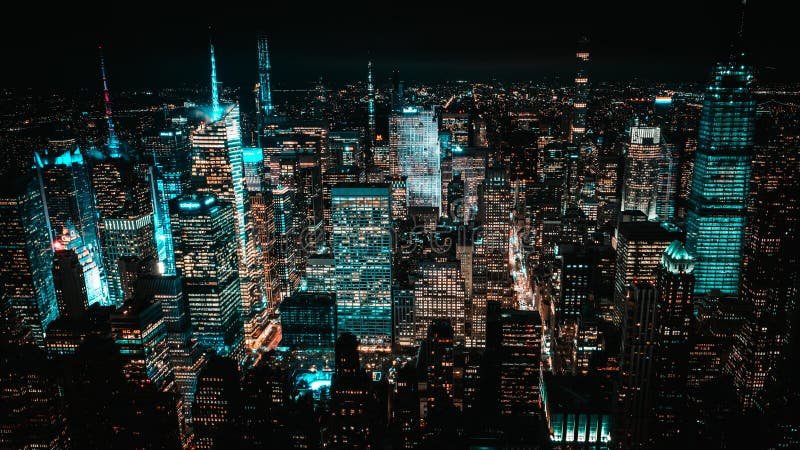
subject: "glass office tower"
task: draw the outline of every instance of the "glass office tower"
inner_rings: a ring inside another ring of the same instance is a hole
[[[390,146],[398,161],[398,174],[407,177],[408,195],[408,207],[414,207],[419,206],[441,208],[441,186],[440,153],[437,118],[434,109],[424,109],[413,107],[407,107],[391,115],[390,122]]]
[[[332,239],[335,267],[338,334],[348,332],[356,335],[363,346],[391,346],[392,326],[391,299],[392,269],[392,254],[390,188],[385,185],[336,185],[332,190],[332,215],[333,235]]]
[[[202,124],[190,133],[192,149],[192,187],[199,193],[213,195],[232,206],[236,225],[235,232],[239,262],[239,276],[242,302],[240,308],[249,334],[261,326],[259,312],[266,308],[266,301],[259,248],[256,244],[256,232],[251,215],[250,200],[246,190],[244,151],[241,140],[239,105],[219,105],[218,116],[214,116],[210,122]]]
[[[27,327],[31,329],[34,341],[39,346],[44,347],[45,332],[49,323],[57,318],[58,313],[53,276],[53,253],[51,245],[49,224],[39,183],[34,180],[26,177],[4,183],[0,192],[0,290],[3,294],[0,300],[6,302]]]
[[[176,264],[178,273],[184,279],[184,292],[188,300],[190,317],[196,337],[202,346],[214,349],[222,356],[237,352],[243,343],[243,323],[240,315],[241,295],[237,256],[236,224],[232,206],[212,195],[192,195],[173,199],[170,204],[172,232],[175,243]]]
[[[69,241],[81,258],[86,276],[86,287],[89,298],[89,304],[98,303],[105,305],[109,304],[109,295],[98,227],[98,212],[95,206],[95,200],[91,186],[91,180],[81,152],[77,147],[60,154],[34,153],[34,165],[39,175],[47,214],[52,234],[51,238],[54,243],[64,239],[64,234],[70,234]],[[90,276],[87,262],[93,266]]]
[[[626,146],[624,178],[622,201],[622,210],[639,210],[650,218],[655,218],[656,214],[656,188],[658,179],[659,161],[662,152],[660,127],[640,127],[631,127],[630,136],[630,141]]]
[[[736,296],[739,290],[739,281],[745,225],[745,217],[750,178],[756,104],[751,92],[753,77],[752,68],[743,62],[740,54],[734,56],[728,62],[718,63],[713,70],[711,81],[706,90],[699,129],[687,218],[687,250],[696,257],[695,275],[696,279],[695,294],[704,294],[714,289]]]

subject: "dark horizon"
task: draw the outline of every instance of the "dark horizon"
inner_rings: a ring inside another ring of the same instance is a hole
[[[280,6],[271,8],[231,7],[226,11],[185,10],[155,8],[119,14],[69,11],[39,18],[35,24],[14,23],[3,27],[3,54],[14,69],[1,72],[0,87],[51,87],[56,89],[95,88],[99,80],[96,45],[103,43],[112,89],[169,87],[205,83],[208,76],[207,41],[209,23],[213,28],[220,82],[230,86],[256,82],[256,32],[263,29],[269,37],[275,87],[301,88],[321,77],[333,83],[360,81],[366,77],[366,61],[373,58],[378,85],[384,84],[396,67],[406,80],[433,81],[468,79],[534,80],[573,76],[576,39],[586,34],[591,40],[591,78],[598,81],[641,79],[669,82],[706,80],[714,62],[725,57],[738,25],[739,2],[733,0],[694,4],[687,2],[657,2],[646,5],[625,2],[611,7],[579,2],[561,6],[539,6],[529,13],[504,4],[491,11],[405,5],[386,12],[346,11],[325,7],[303,11]],[[747,6],[745,31],[746,45],[762,81],[793,81],[800,64],[792,57],[791,18],[761,3]]]

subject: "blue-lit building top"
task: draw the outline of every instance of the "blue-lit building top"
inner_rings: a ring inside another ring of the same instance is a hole
[[[81,258],[85,273],[88,277],[86,286],[90,304],[97,303],[104,305],[110,304],[106,273],[100,242],[98,226],[98,213],[89,175],[82,152],[78,147],[61,153],[44,151],[34,153],[34,166],[38,173],[38,178],[43,194],[53,242],[61,240],[65,232],[71,235],[70,241]],[[93,267],[87,272],[88,265],[84,263],[88,263]]]
[[[751,67],[743,63],[739,57],[733,57],[729,62],[719,63],[714,68],[711,81],[706,90],[700,122],[687,217],[687,250],[696,258],[695,271],[696,280],[695,294],[704,294],[715,288],[729,295],[738,295],[740,268],[745,227],[745,217],[750,178],[756,104],[751,92],[753,73]]]

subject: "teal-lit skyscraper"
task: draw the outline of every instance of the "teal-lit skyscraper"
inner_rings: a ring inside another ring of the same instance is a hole
[[[62,153],[44,152],[34,154],[34,166],[37,170],[52,236],[53,245],[63,244],[65,248],[75,250],[83,267],[89,304],[99,303],[104,305],[109,304],[109,294],[98,228],[98,212],[95,206],[95,200],[91,185],[91,180],[81,152],[78,148],[68,149]]]
[[[172,234],[174,239],[177,271],[184,281],[184,292],[188,300],[189,312],[196,337],[202,346],[215,349],[221,356],[237,352],[243,343],[243,323],[240,315],[241,295],[237,255],[236,222],[231,204],[217,199],[213,194],[188,195],[173,199],[170,203]]]
[[[6,180],[0,191],[0,300],[9,306],[26,327],[30,328],[36,344],[44,347],[45,332],[49,323],[58,318],[58,311],[53,276],[53,254],[50,238],[50,228],[39,183],[27,176],[18,180]]]
[[[347,332],[355,334],[363,345],[391,346],[392,329],[391,296],[392,272],[392,252],[390,190],[387,185],[370,185],[349,184],[332,187],[332,241],[335,266],[337,317],[339,334]]]
[[[190,143],[188,134],[179,128],[175,127],[145,137],[145,144],[148,152],[152,152],[153,164],[150,168],[147,175],[153,211],[153,218],[158,259],[160,273],[169,276],[175,276],[175,269],[174,252],[169,220],[169,200],[180,196],[190,188]]]
[[[753,78],[752,68],[743,61],[743,53],[735,52],[728,62],[718,63],[714,68],[711,81],[706,89],[699,129],[687,218],[687,250],[696,257],[695,273],[696,279],[695,294],[704,294],[715,288],[732,295],[738,294],[740,269],[745,227],[745,217],[751,167],[751,151],[753,146],[756,103],[751,93]]]

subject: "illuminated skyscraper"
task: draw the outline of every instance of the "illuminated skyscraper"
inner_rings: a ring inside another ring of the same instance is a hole
[[[279,284],[282,299],[292,295],[298,287],[300,282],[300,273],[297,266],[297,257],[298,251],[296,238],[297,230],[295,226],[295,206],[293,193],[287,186],[278,186],[272,189],[275,230],[275,254]]]
[[[152,201],[149,189],[140,170],[141,166],[117,153],[117,157],[107,157],[101,156],[93,162],[91,169],[92,186],[95,194],[96,206],[100,216],[99,228],[102,236],[103,255],[109,294],[109,304],[120,306],[124,301],[124,293],[119,264],[121,258],[132,257],[144,259],[157,257],[154,234]]]
[[[281,309],[282,338],[281,346],[304,349],[333,349],[337,334],[336,329],[336,296],[332,293],[322,293],[296,292],[282,302]]]
[[[124,362],[123,371],[127,379],[131,382],[141,386],[152,384],[160,390],[171,390],[174,382],[174,375],[170,362],[166,328],[161,305],[157,302],[151,304],[150,299],[132,299],[112,314],[110,319],[112,336],[119,348]]]
[[[103,241],[105,240],[103,219],[127,215],[133,212],[142,213],[151,211],[151,198],[149,189],[136,164],[122,157],[111,158],[100,155],[97,159],[91,161],[91,179],[95,197],[95,205],[101,219],[99,226]],[[110,267],[113,263],[109,261],[105,264]]]
[[[390,181],[391,189],[391,204],[392,218],[395,222],[399,222],[408,219],[408,187],[406,177],[392,177]]]
[[[714,289],[736,296],[739,291],[740,268],[745,227],[745,216],[750,179],[756,103],[751,93],[753,78],[752,68],[744,60],[744,53],[735,49],[729,61],[718,63],[714,68],[711,81],[706,90],[698,135],[698,144],[695,157],[686,227],[687,231],[686,248],[696,258],[695,273],[696,279],[695,294],[704,294]]]
[[[15,312],[25,326],[30,328],[37,345],[44,347],[46,327],[59,316],[53,279],[53,251],[51,245],[51,234],[39,183],[35,178],[22,177],[14,180],[6,180],[0,193],[0,299]]]
[[[661,133],[658,127],[637,127],[631,127],[630,136],[630,143],[626,147],[624,179],[621,210],[639,210],[650,218],[654,218],[656,214],[655,210],[656,204],[656,190],[658,178],[659,162],[662,153],[661,144]]]
[[[408,107],[392,114],[390,120],[390,141],[391,151],[396,155],[398,163],[398,174],[407,177],[408,194],[408,207],[432,207],[438,210],[441,206],[441,187],[440,154],[438,131],[438,123],[435,111],[431,109],[423,109],[415,107]]]
[[[452,170],[454,174],[459,172],[464,183],[464,191],[463,198],[461,202],[461,208],[463,212],[463,219],[465,223],[477,216],[478,210],[478,196],[479,188],[486,178],[487,152],[486,148],[460,148],[458,147],[453,150],[452,157]]]
[[[242,406],[242,398],[239,372],[236,363],[230,359],[214,356],[200,373],[198,380],[194,403],[192,408],[193,424],[195,433],[194,448],[201,450],[211,450],[223,447],[238,448],[240,437],[237,425]]]
[[[241,295],[236,249],[235,218],[230,203],[224,202],[211,195],[189,195],[172,200],[170,204],[172,231],[175,240],[176,266],[184,282],[184,292],[188,299],[189,311],[195,336],[203,347],[215,349],[221,355],[236,353],[243,343],[243,323],[240,315]]]
[[[588,103],[588,76],[587,65],[590,56],[588,48],[589,41],[584,36],[578,43],[578,48],[576,53],[577,65],[577,70],[575,78],[575,93],[573,103],[573,110],[572,123],[570,129],[570,142],[576,144],[580,144],[586,132],[586,115]]]
[[[479,221],[482,226],[481,241],[475,243],[475,256],[476,270],[472,276],[479,278],[481,271],[485,272],[485,301],[497,301],[502,303],[504,307],[513,308],[514,299],[511,284],[508,255],[510,246],[511,214],[513,208],[510,183],[504,170],[494,168],[487,171],[486,178],[479,191],[480,207],[480,214]]]
[[[345,183],[359,183],[361,172],[355,165],[341,165],[333,167],[324,174],[322,181],[322,193],[323,209],[324,229],[327,240],[329,243],[332,235],[331,214],[332,205],[331,198],[331,191],[334,185]]]
[[[195,391],[199,372],[206,360],[197,342],[192,336],[192,329],[187,298],[183,291],[182,278],[170,276],[147,276],[139,278],[136,287],[136,294],[138,301],[159,304],[163,313],[170,369],[174,375],[176,391],[181,397],[179,415],[184,425],[182,429],[183,442],[187,442],[191,434],[189,427],[191,420],[191,407],[194,401]]]
[[[335,279],[335,264],[332,254],[313,254],[308,257],[306,269],[306,283],[305,290],[309,292],[324,293],[335,293],[336,282]]]
[[[34,154],[34,165],[39,173],[51,228],[53,241],[61,241],[68,248],[73,248],[79,255],[87,273],[86,286],[90,304],[97,303],[108,304],[109,298],[108,288],[98,228],[98,212],[96,208],[89,174],[82,155],[78,148],[56,156]],[[91,275],[86,267],[88,262],[92,264]]]
[[[741,331],[737,334],[726,369],[732,375],[738,398],[743,407],[748,408],[758,405],[761,395],[764,391],[769,374],[778,364],[782,356],[793,351],[790,341],[797,325],[791,322],[796,315],[798,288],[798,231],[800,223],[800,201],[797,178],[786,177],[776,190],[760,192],[753,196],[753,212],[749,217],[745,242],[741,292],[741,299],[753,308]],[[774,164],[784,164],[785,160],[779,160]]]
[[[591,287],[591,271],[592,258],[583,247],[566,244],[559,245],[558,258],[561,264],[560,277],[560,303],[557,308],[559,312],[559,322],[564,323],[570,322],[577,323],[588,304]]]
[[[107,272],[110,300],[113,305],[121,306],[125,299],[125,294],[120,263],[123,258],[134,257],[141,261],[157,256],[154,236],[153,215],[151,211],[138,211],[133,208],[126,208],[125,210],[118,212],[112,217],[107,217],[103,219],[105,258],[109,265]]]
[[[327,148],[330,155],[331,163],[327,170],[339,165],[364,167],[364,160],[361,133],[357,131],[336,131],[328,133],[327,138]]]
[[[505,416],[534,415],[540,411],[540,366],[542,350],[542,322],[538,311],[525,311],[510,309],[502,309],[498,302],[490,302],[487,308],[486,341],[487,352],[492,352],[497,358],[497,385],[500,413]]]
[[[685,426],[686,395],[690,341],[694,308],[693,296],[694,284],[694,258],[687,253],[681,241],[673,241],[665,251],[657,275],[656,287],[659,297],[657,308],[657,331],[658,341],[655,365],[655,379],[657,390],[657,400],[655,404],[656,422],[656,431],[661,438],[674,438],[680,435]]]
[[[238,265],[242,304],[240,306],[248,337],[261,326],[259,311],[263,311],[266,305],[263,282],[263,270],[256,240],[257,234],[252,221],[249,196],[246,190],[244,152],[241,142],[239,111],[238,105],[220,105],[216,120],[202,124],[190,134],[193,149],[192,170],[192,184],[197,193],[214,195],[220,200],[232,204],[236,226],[235,241],[237,245]]]
[[[355,334],[364,345],[390,346],[392,341],[392,307],[391,296],[392,274],[392,247],[390,193],[387,185],[339,185],[332,188],[332,219],[333,231],[332,246],[335,263],[338,327],[338,334],[347,332]]]
[[[461,273],[459,260],[439,261],[432,259],[427,259],[419,262],[419,272],[414,291],[414,305],[415,339],[419,342],[425,339],[429,331],[428,327],[437,319],[449,319],[451,332],[455,341],[463,344],[466,340],[465,333],[465,316],[467,296],[465,286],[464,278]]]
[[[261,267],[263,267],[264,291],[267,310],[273,310],[280,300],[280,282],[278,276],[277,265],[275,215],[272,190],[270,182],[269,172],[263,163],[263,153],[261,148],[245,148],[243,154],[245,173],[245,181],[250,202],[252,220],[261,259]]]
[[[676,205],[678,190],[680,156],[677,150],[677,146],[670,143],[663,143],[662,150],[658,165],[658,170],[655,197],[655,216],[657,220],[671,222],[675,219]]]
[[[175,276],[174,246],[169,219],[169,205],[170,195],[167,191],[165,178],[156,166],[150,166],[148,170],[148,178],[150,185],[151,200],[153,208],[154,235],[158,265],[158,270],[165,275],[171,276]]]
[[[624,314],[625,297],[629,285],[635,281],[646,282],[653,284],[656,282],[656,274],[664,252],[672,242],[681,238],[681,234],[676,228],[654,222],[638,221],[640,222],[624,222],[619,225],[615,241],[616,255],[616,264],[614,288],[614,301],[616,306],[615,321],[620,324]]]
[[[190,143],[188,135],[178,128],[161,130],[158,134],[145,137],[145,143],[147,150],[152,152],[154,165],[149,168],[147,176],[154,215],[155,238],[160,271],[165,275],[174,276],[175,272],[174,250],[169,221],[169,200],[180,196],[190,189]]]

